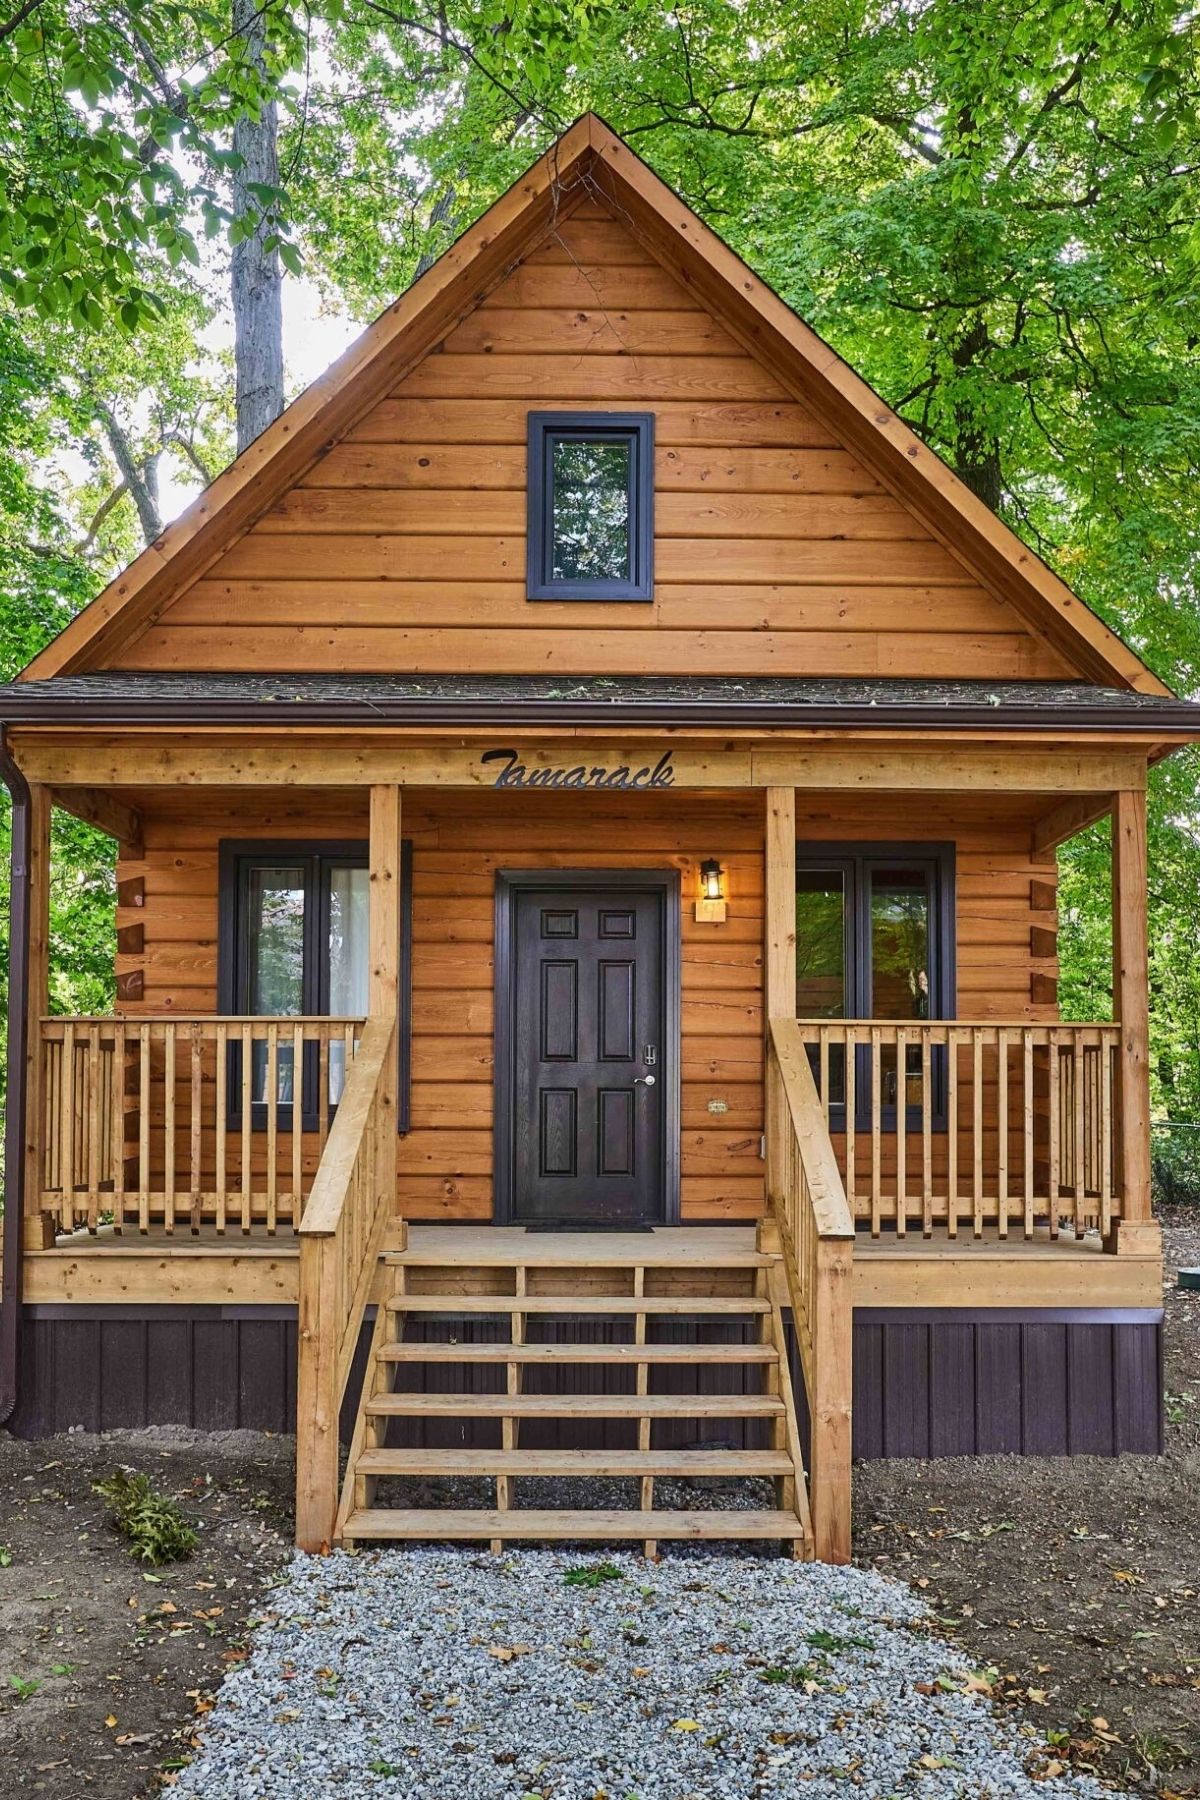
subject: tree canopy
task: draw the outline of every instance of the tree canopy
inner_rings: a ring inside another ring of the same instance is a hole
[[[232,7],[123,0],[99,10],[68,0],[12,0],[0,24],[0,167],[9,204],[0,221],[0,537],[7,667],[16,666],[155,529],[154,476],[164,455],[206,475],[232,452],[229,373],[204,342],[209,321],[227,312],[227,261],[248,233],[362,319],[387,303],[581,111],[596,109],[1177,689],[1200,688],[1200,625],[1195,593],[1200,531],[1200,155],[1198,19],[1175,0],[975,0],[819,0],[783,8],[773,1],[525,0],[262,0],[257,49]],[[1151,799],[1157,1105],[1200,1118],[1200,978],[1191,919],[1200,885],[1195,758],[1183,756],[1157,772]],[[1064,1004],[1104,1014],[1110,1006],[1105,890],[1095,833],[1063,855]],[[236,201],[238,126],[278,108],[278,178]],[[46,458],[68,443],[87,466],[72,483],[46,483]]]

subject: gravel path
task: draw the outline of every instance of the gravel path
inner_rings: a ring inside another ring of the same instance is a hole
[[[870,1571],[675,1550],[654,1566],[632,1556],[522,1550],[500,1560],[471,1551],[389,1549],[320,1559],[297,1556],[275,1594],[248,1663],[226,1678],[200,1752],[173,1792],[210,1800],[353,1800],[374,1795],[433,1800],[784,1800],[847,1794],[946,1796],[1098,1797],[1103,1791],[1087,1778],[1046,1774],[1048,1752],[979,1699],[959,1653],[932,1634],[912,1590]],[[566,1579],[581,1570],[593,1586]]]

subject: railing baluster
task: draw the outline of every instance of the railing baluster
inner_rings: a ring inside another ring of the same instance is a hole
[[[856,1193],[855,1164],[857,1099],[856,1090],[857,1046],[857,1034],[852,1026],[847,1026],[845,1034],[845,1111],[846,1115],[845,1188],[852,1215],[856,1212]]]
[[[1087,1171],[1084,1126],[1087,1099],[1084,1078],[1083,1050],[1080,1032],[1073,1033],[1071,1054],[1073,1086],[1074,1190],[1073,1222],[1076,1239],[1085,1236],[1086,1200],[1085,1196]]]
[[[922,1229],[925,1238],[931,1238],[933,1233],[932,1108],[932,1072],[931,1027],[926,1024],[921,1027],[921,1078],[922,1150]]]
[[[873,1026],[871,1030],[870,1057],[871,1137],[871,1235],[877,1239],[881,1234],[882,1206],[882,1160],[881,1093],[882,1075],[881,1032],[879,1027]]]
[[[87,1142],[85,1148],[87,1175],[87,1222],[89,1231],[95,1232],[99,1222],[100,1161],[101,1150],[102,1104],[99,1025],[91,1022],[87,1029],[86,1098]]]
[[[958,1229],[958,1166],[959,1144],[958,1087],[958,1033],[951,1025],[947,1030],[946,1060],[947,1112],[947,1229],[949,1238],[956,1238]]]
[[[229,1035],[227,1023],[218,1022],[215,1029],[215,1222],[218,1235],[224,1235],[227,1227],[227,1136]]]
[[[62,1060],[63,1074],[60,1107],[60,1174],[62,1194],[62,1226],[65,1231],[73,1230],[76,1222],[75,1205],[75,1025],[69,1022],[64,1029]]]
[[[169,1021],[164,1028],[164,1228],[168,1234],[173,1232],[175,1222],[176,1151],[176,1063],[177,1039],[175,1021]]]
[[[151,1038],[152,1028],[148,1022],[139,1022],[138,1095],[139,1140],[138,1145],[138,1215],[139,1233],[145,1234],[149,1232],[150,1216],[151,1165]]]
[[[126,1061],[126,1036],[124,1023],[118,1019],[113,1026],[112,1075],[110,1094],[112,1117],[110,1130],[113,1203],[114,1220],[119,1231],[124,1230],[126,1201],[125,1188],[125,1093],[127,1076]]]
[[[997,1217],[998,1235],[1002,1240],[1008,1236],[1008,1169],[1009,1157],[1008,1124],[1009,1081],[1008,1068],[1008,1032],[1000,1026],[997,1031],[996,1049],[997,1065],[997,1124],[998,1136],[997,1159]]]
[[[203,1129],[203,1046],[200,1021],[192,1021],[190,1029],[190,1124],[189,1189],[190,1219],[192,1234],[198,1234],[202,1224],[203,1193],[202,1137]]]
[[[983,1126],[984,1115],[983,1072],[983,1042],[981,1033],[977,1030],[972,1034],[973,1128],[972,1134],[973,1156],[973,1234],[977,1239],[983,1237],[983,1181],[984,1159]]]
[[[1024,1230],[1025,1238],[1032,1239],[1035,1227],[1034,1158],[1034,1142],[1036,1117],[1034,1095],[1034,1033],[1027,1027],[1022,1030],[1023,1092],[1023,1127],[1024,1133],[1023,1156]]]
[[[277,1227],[278,1180],[278,1115],[279,1111],[278,1074],[279,1025],[272,1021],[266,1028],[267,1049],[265,1098],[266,1102],[266,1227],[269,1234],[275,1235]]]
[[[1106,1240],[1111,1234],[1113,1219],[1112,1166],[1112,1092],[1113,1070],[1113,1038],[1109,1030],[1103,1029],[1101,1035],[1100,1062],[1100,1204],[1099,1219],[1101,1232]]]
[[[297,1229],[300,1220],[301,1206],[303,1137],[303,1113],[302,1108],[305,1047],[304,1026],[298,1021],[293,1028],[293,1086],[291,1116],[292,1154],[292,1189],[289,1212],[292,1229]]]
[[[1059,1036],[1053,1029],[1049,1034],[1048,1062],[1049,1066],[1049,1234],[1052,1239],[1059,1236],[1061,1096]]]
[[[895,1081],[896,1087],[895,1110],[896,1206],[895,1217],[897,1238],[903,1238],[907,1231],[907,1071],[906,1066],[907,1034],[903,1026],[897,1026],[895,1036]]]
[[[240,1195],[241,1227],[243,1235],[248,1235],[252,1225],[253,1077],[254,1039],[252,1025],[246,1021],[241,1028],[241,1142]]]

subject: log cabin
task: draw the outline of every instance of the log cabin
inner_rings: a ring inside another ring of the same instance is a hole
[[[1,1401],[17,1432],[167,1423],[297,1431],[297,1543],[310,1549],[373,1539],[765,1539],[831,1561],[849,1556],[852,1457],[1159,1451],[1161,1252],[1150,1200],[1145,795],[1150,764],[1200,733],[1200,709],[1179,700],[600,119],[584,116],[0,695],[16,833]],[[47,1002],[50,807],[90,820],[118,841],[116,1003],[111,1017],[55,1017]],[[1065,1021],[1057,1009],[1056,846],[1112,815],[1113,1016]],[[705,1506],[710,1477],[760,1482],[744,1511]],[[474,1477],[480,1505],[429,1505],[437,1476]]]

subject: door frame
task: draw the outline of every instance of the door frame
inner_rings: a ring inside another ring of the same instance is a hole
[[[667,1064],[668,1072],[660,1076],[662,1137],[660,1167],[663,1225],[678,1225],[680,1209],[681,1093],[681,992],[682,964],[680,871],[675,868],[615,869],[603,868],[498,869],[495,880],[493,1222],[498,1225],[514,1225],[513,1184],[515,1061],[516,897],[523,890],[612,889],[616,891],[651,891],[661,896],[663,940],[660,947],[663,995],[663,1052],[659,1068]]]

